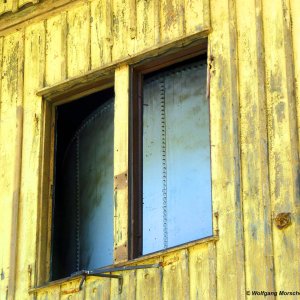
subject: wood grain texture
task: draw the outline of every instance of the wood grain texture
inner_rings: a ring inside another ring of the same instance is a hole
[[[76,280],[73,280],[62,284],[60,290],[60,300],[70,300],[68,299],[77,300],[84,300],[85,298],[85,294],[86,286],[84,285],[81,291],[79,291],[79,287],[80,279]]]
[[[289,5],[286,1],[279,2],[266,1],[263,6],[264,26],[265,58],[266,65],[266,92],[268,113],[269,168],[271,191],[272,210],[274,219],[280,213],[291,213],[292,223],[288,228],[280,230],[273,224],[274,257],[276,290],[288,289],[292,290],[296,290],[300,281],[299,266],[299,205],[300,201],[299,192],[299,177],[298,136],[296,120],[296,107],[294,91],[293,56],[291,52],[292,48],[291,41],[291,25]]]
[[[300,51],[299,53],[300,45],[300,37],[298,33],[299,33],[300,27],[300,2],[296,0],[291,0],[290,2],[291,24],[292,38],[294,66],[294,71],[295,81],[294,79],[295,87],[295,93],[297,109],[297,115],[298,131],[299,131],[300,117]]]
[[[116,300],[125,300],[130,299],[135,300],[136,282],[136,273],[134,270],[124,271],[112,274],[117,274],[123,276],[123,280],[122,291],[119,290],[119,283],[118,279],[111,279],[111,298],[109,299]]]
[[[113,42],[112,55],[112,59],[115,60],[126,57],[131,54],[133,50],[132,46],[133,42],[130,36],[130,11],[129,0],[113,0],[112,3],[113,11],[112,30]]]
[[[190,293],[190,300],[209,299],[216,299],[216,278],[215,251],[215,247],[214,243],[207,244],[197,245],[189,249],[189,259]]]
[[[300,26],[300,1],[291,0],[289,9],[291,21],[289,31],[290,29],[292,34],[293,56],[293,65],[295,96],[297,116],[297,122],[298,144],[298,151],[300,151],[300,140],[299,136],[300,116],[300,51],[299,53],[300,45],[300,38],[299,34]],[[294,231],[295,235],[294,237],[295,241],[295,248],[294,253],[300,253],[300,222],[299,217],[300,213],[299,196],[294,199],[294,203],[292,205],[295,212],[294,217],[294,222],[295,227]],[[298,276],[299,274],[300,258],[297,254],[293,257],[296,270],[298,265]],[[298,180],[295,185],[299,191],[299,179],[297,175]]]
[[[186,34],[191,34],[198,31],[203,30],[203,24],[205,27],[204,20],[204,16],[207,15],[207,11],[204,11],[204,7],[203,2],[206,0],[185,0],[184,11],[185,15],[184,16],[185,26],[185,30]]]
[[[42,107],[42,102],[40,97],[36,96],[35,92],[37,87],[43,85],[44,79],[45,41],[45,30],[44,23],[38,23],[27,28],[25,32],[25,46],[24,51],[25,55],[24,70],[24,98],[23,102],[24,108],[24,114],[22,164],[22,179],[20,203],[19,204],[20,209],[19,216],[19,229],[17,267],[17,276],[16,281],[17,287],[16,294],[16,298],[21,298],[27,291],[29,287],[35,285],[36,279],[36,274],[35,270],[37,243],[36,237],[37,233],[37,221],[38,217],[37,210],[39,203],[39,178],[41,137],[42,119],[41,115]],[[28,268],[32,268],[31,275],[29,275]],[[31,239],[27,238],[31,235]]]
[[[39,2],[39,0],[17,0],[18,2],[18,8],[22,8],[24,5],[29,4],[35,4]]]
[[[137,270],[136,277],[137,282],[136,285],[136,299],[147,300],[155,299],[159,300],[163,299],[162,290],[162,272],[163,272],[162,268],[154,268],[152,269],[143,269]],[[147,263],[151,264],[158,263],[158,259],[154,259],[147,261]]]
[[[15,13],[26,4],[35,4],[39,2],[39,0],[8,0],[4,1],[1,1],[0,6],[0,16],[5,13]]]
[[[92,0],[91,3],[91,63],[92,69],[103,66],[111,62],[112,56],[113,37],[112,36],[112,8],[111,1],[107,0]]]
[[[161,23],[160,30],[161,42],[165,42],[169,40],[173,40],[175,37],[184,36],[184,18],[185,8],[183,0],[163,0],[158,3],[160,3],[160,19]]]
[[[90,68],[90,12],[88,4],[83,4],[76,7],[68,11],[67,16],[68,35],[67,38],[67,77],[69,78],[86,73]]]
[[[242,203],[240,185],[240,141],[238,88],[236,64],[237,59],[235,13],[234,1],[217,1],[211,0],[210,4],[211,12],[211,24],[214,29],[209,37],[209,41],[210,89],[211,145],[212,179],[212,194],[214,215],[218,214],[219,240],[217,244],[217,294],[220,299],[225,295],[229,299],[245,299],[244,249]]]
[[[86,285],[86,291],[85,295],[86,299],[96,300],[98,299],[109,300],[110,298],[110,290],[111,280],[108,278],[101,278],[89,277],[85,283]]]
[[[175,254],[167,255],[169,256],[164,257],[163,262],[163,299],[172,299],[176,300],[185,299],[189,299],[190,290],[189,281],[190,283],[189,270],[189,258],[188,251],[184,249],[180,251]]]
[[[45,79],[45,85],[52,85],[56,83],[66,79],[66,66],[67,34],[67,24],[66,13],[62,13],[58,15],[50,18],[46,21],[46,44]]]
[[[17,32],[4,38],[2,48],[2,73],[6,76],[2,76],[1,87],[1,115],[0,138],[0,206],[1,204],[0,217],[6,222],[1,222],[0,228],[1,232],[0,268],[3,279],[0,284],[0,294],[5,295],[10,299],[14,299],[16,268],[16,261],[18,237],[18,215],[19,209],[21,164],[23,112],[23,36],[22,32]]]
[[[0,3],[0,15],[5,14],[3,13],[11,12],[13,9],[13,2],[17,2],[17,0],[7,0],[6,2],[2,1]]]
[[[194,244],[169,252],[161,252],[134,262],[138,264],[163,261],[163,268],[124,272],[123,293],[119,293],[117,279],[88,278],[82,291],[78,293],[78,280],[54,286],[38,292],[37,299],[160,299],[245,299],[245,290],[299,290],[300,214],[299,189],[300,59],[299,53],[300,5],[296,0],[273,1],[269,0],[238,1],[196,0],[108,0],[44,1],[33,8],[28,0],[0,2],[0,14],[28,5],[25,11],[3,15],[0,22],[0,56],[0,119],[0,219],[5,221],[0,222],[0,295],[6,297],[10,278],[10,298],[16,282],[16,298],[27,299],[29,285],[45,282],[49,276],[50,254],[51,205],[47,191],[42,198],[50,206],[39,206],[39,179],[44,171],[49,173],[44,178],[44,183],[54,177],[41,164],[42,148],[52,148],[53,144],[41,142],[42,130],[50,130],[51,116],[47,117],[48,127],[42,123],[43,112],[41,98],[43,94],[47,100],[65,96],[68,91],[78,91],[78,95],[85,95],[84,87],[103,83],[100,78],[107,78],[115,72],[115,122],[114,175],[126,174],[128,170],[128,131],[129,65],[156,57],[173,49],[179,50],[185,45],[204,36],[209,36],[208,57],[210,72],[211,139],[213,211],[218,217],[214,219],[214,228],[219,234],[219,240],[201,244]],[[115,186],[115,262],[126,263],[128,235],[128,189],[126,179],[121,186]],[[272,219],[281,212],[291,212],[292,225],[279,230]],[[17,203],[20,208],[19,222],[14,222],[19,208],[12,203]],[[34,244],[44,239],[44,247]],[[18,249],[16,264],[13,248]],[[31,279],[28,273],[28,265],[32,268]],[[19,182],[21,186],[20,200],[18,200]],[[42,274],[39,282],[35,270]],[[44,87],[38,97],[34,93]],[[42,219],[49,223],[42,228]],[[25,46],[23,50],[24,37],[22,33],[25,28]],[[42,215],[38,225],[38,210]],[[25,56],[25,71],[22,63]],[[14,269],[17,275],[14,283]]]
[[[136,20],[136,51],[138,52],[142,51],[152,46],[154,41],[157,42],[159,41],[159,33],[160,27],[159,12],[160,14],[159,5],[159,1],[137,1],[136,6],[137,13]]]
[[[129,101],[129,65],[124,65],[116,69],[115,76],[115,104],[114,127],[114,175],[115,177],[121,174],[128,174],[128,123]],[[118,189],[115,181],[114,196],[114,245],[115,249],[114,258],[114,262],[126,261],[128,258],[128,214],[124,214],[128,208],[128,183],[127,181]]]
[[[242,188],[243,210],[243,214],[245,238],[245,252],[246,290],[258,290],[275,291],[274,277],[273,252],[271,220],[271,207],[269,190],[268,163],[268,145],[266,111],[266,104],[264,100],[265,93],[264,80],[264,59],[261,9],[259,1],[249,2],[237,1],[238,66],[239,94],[240,99],[241,149]]]

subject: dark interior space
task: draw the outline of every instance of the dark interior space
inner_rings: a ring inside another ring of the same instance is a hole
[[[69,220],[68,205],[68,201],[72,201],[72,199],[64,199],[62,193],[62,189],[64,174],[64,160],[68,147],[72,140],[77,130],[87,117],[108,100],[114,96],[114,88],[110,88],[105,90],[92,94],[75,101],[57,106],[56,111],[55,153],[55,179],[53,203],[52,241],[51,272],[51,280],[54,280],[70,276],[72,272],[76,271],[75,267],[66,266],[67,259],[65,250],[67,241],[71,233],[66,225]]]

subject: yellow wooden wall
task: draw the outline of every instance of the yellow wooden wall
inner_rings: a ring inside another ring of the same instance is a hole
[[[203,35],[208,37],[208,57],[210,65],[211,145],[214,228],[219,233],[219,240],[202,243],[150,258],[139,263],[162,262],[163,268],[124,272],[124,291],[119,295],[117,280],[89,278],[81,292],[76,292],[78,280],[54,286],[36,293],[38,299],[250,299],[256,297],[246,296],[246,290],[285,291],[300,291],[300,179],[299,156],[300,92],[300,2],[296,0],[109,0],[80,0],[22,23],[8,27],[0,33],[0,162],[0,299],[35,299],[36,294],[28,295],[28,289],[36,285],[37,248],[39,217],[37,213],[43,200],[40,196],[40,171],[42,167],[42,99],[35,93],[41,89],[108,65],[116,61],[121,62],[115,73],[116,115],[115,154],[115,176],[127,171],[127,145],[128,79],[127,59],[141,53],[184,38]],[[275,227],[274,218],[281,212],[291,213],[292,225],[282,230]],[[126,233],[126,221],[121,213],[116,225]],[[126,207],[127,189],[119,194],[117,200]],[[126,243],[126,236],[115,242],[117,246]],[[6,6],[13,2],[8,0]]]
[[[15,12],[22,8],[24,5],[29,4],[35,4],[39,2],[39,0],[2,0],[0,3],[0,15],[7,13]]]

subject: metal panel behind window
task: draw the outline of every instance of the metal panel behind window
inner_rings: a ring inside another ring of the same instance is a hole
[[[67,248],[65,258],[70,261],[67,265],[72,266],[73,271],[84,269],[91,269],[103,266],[113,264],[113,129],[114,116],[113,99],[111,99],[91,114],[77,131],[68,148],[65,155],[64,166],[65,175],[64,179],[63,196],[67,201],[67,208],[69,212],[68,218],[65,223],[65,237],[69,240],[65,244]]]
[[[205,96],[206,76],[206,61],[200,61],[166,71],[148,78],[144,80],[143,99],[143,254],[149,253],[208,236],[212,234],[211,191],[209,117],[209,105]]]

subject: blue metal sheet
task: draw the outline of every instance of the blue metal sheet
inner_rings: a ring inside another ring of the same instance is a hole
[[[92,269],[103,266],[109,265],[113,263],[113,141],[114,127],[113,129],[114,116],[113,99],[104,104],[88,117],[77,131],[69,147],[65,157],[65,168],[66,176],[64,190],[64,196],[68,201],[68,206],[69,216],[66,223],[68,234],[66,238],[70,241],[66,244],[68,248],[66,258],[70,260],[75,269]]]
[[[208,236],[212,234],[211,186],[210,155],[209,105],[205,96],[206,78],[206,63],[201,62],[162,73],[154,77],[148,79],[144,82],[143,143],[143,254],[149,253]]]

